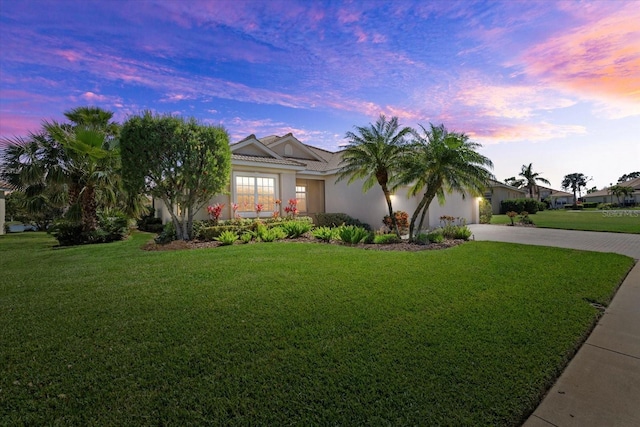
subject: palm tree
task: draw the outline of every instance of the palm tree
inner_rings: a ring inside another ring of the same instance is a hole
[[[519,176],[522,176],[524,179],[524,185],[528,188],[530,197],[533,198],[534,196],[534,192],[538,192],[538,187],[537,182],[541,182],[550,185],[550,183],[546,178],[541,177],[539,173],[534,173],[532,169],[532,162],[528,166],[523,164]]]
[[[504,180],[505,184],[516,188],[520,188],[525,185],[525,181],[522,179],[516,179],[515,177],[511,177]]]
[[[395,233],[400,236],[392,206],[391,193],[393,174],[398,171],[399,161],[406,149],[406,142],[405,137],[413,130],[408,127],[400,128],[397,117],[392,117],[388,122],[384,114],[380,116],[374,125],[370,123],[368,127],[355,127],[357,132],[347,132],[348,145],[343,152],[342,159],[337,181],[347,178],[349,184],[358,179],[363,179],[363,192],[368,191],[377,183],[381,188],[385,198]]]
[[[584,174],[580,173],[573,173],[565,176],[561,184],[563,189],[567,189],[571,188],[573,192],[573,196],[574,200],[573,206],[576,207],[578,202],[577,195],[581,188],[586,187],[588,179]]]
[[[63,179],[67,181],[70,207],[69,216],[81,220],[84,231],[91,231],[97,228],[98,220],[97,213],[99,204],[105,206],[116,206],[119,187],[117,170],[119,166],[119,153],[117,149],[117,124],[110,121],[114,113],[94,107],[80,107],[64,113],[72,124],[62,124],[55,122],[44,122],[44,130],[65,150],[66,160],[62,165],[65,173]]]
[[[487,187],[490,179],[494,179],[493,175],[487,168],[493,168],[491,160],[475,151],[482,146],[478,143],[470,142],[468,136],[462,133],[448,132],[444,125],[436,126],[430,124],[429,130],[421,126],[422,134],[414,132],[414,138],[409,155],[403,156],[402,165],[402,172],[399,178],[399,185],[411,184],[409,191],[409,197],[424,192],[420,201],[411,219],[409,236],[413,240],[415,231],[421,231],[427,210],[433,200],[436,196],[440,204],[444,204],[445,198],[445,193],[460,192],[465,197],[466,192],[476,195],[481,195]],[[416,230],[415,226],[419,215],[420,221]]]

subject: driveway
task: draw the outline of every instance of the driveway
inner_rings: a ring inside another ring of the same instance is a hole
[[[523,427],[593,427],[640,427],[640,263],[636,262],[592,332],[538,407],[525,423]],[[640,259],[640,235],[489,225],[474,224],[469,226],[476,240],[483,240],[549,246],[604,252],[613,252]]]

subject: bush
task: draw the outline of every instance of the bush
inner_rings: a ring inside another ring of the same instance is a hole
[[[373,242],[375,244],[391,244],[400,243],[401,239],[395,234],[377,234],[379,235],[374,235]]]
[[[409,216],[407,212],[401,211],[395,211],[394,214],[398,227],[400,234],[404,234],[408,233],[409,227]],[[382,222],[386,227],[392,231],[394,231],[391,217],[389,215],[385,215]]]
[[[234,231],[226,230],[225,230],[217,237],[214,239],[220,242],[222,246],[231,245],[233,245],[234,242],[238,240],[238,236]]]
[[[520,213],[520,223],[526,225],[530,225],[534,224],[533,220],[530,218],[528,212],[524,211]]]
[[[454,237],[456,239],[468,240],[472,234],[471,230],[465,225],[463,226],[457,226],[457,228],[455,232]]]
[[[176,240],[176,233],[173,221],[168,221],[164,226],[163,231],[153,240],[158,244],[166,244]]]
[[[287,235],[285,231],[281,227],[277,227],[269,228],[265,227],[261,228],[257,231],[257,240],[264,242],[272,242],[278,240],[284,239]]]
[[[89,232],[83,231],[82,223],[66,220],[60,220],[56,221],[49,231],[58,241],[60,246],[70,246],[97,243],[106,243],[123,239],[129,235],[128,217],[124,214],[120,212],[113,212],[109,214],[99,213],[98,218],[98,229]]]
[[[582,204],[583,208],[597,208],[599,204],[596,202],[585,202]]]
[[[312,229],[312,225],[308,222],[304,221],[285,221],[280,226],[285,233],[286,233],[286,237],[291,238],[297,238],[303,235],[308,232]]]
[[[197,233],[194,226],[194,235],[197,239],[205,241],[209,241],[216,240],[222,233],[227,232],[232,232],[238,234],[242,232],[242,228],[238,226],[234,225],[218,225],[214,226],[209,226],[198,228]]]
[[[574,206],[575,205],[569,204],[568,204],[564,206],[565,209],[576,210],[581,210],[583,209],[583,205],[582,204],[578,204]]]
[[[250,232],[245,232],[240,236],[240,240],[245,244],[250,242],[253,238],[253,234]]]
[[[445,238],[442,229],[436,229],[426,234],[426,237],[429,243],[441,243],[443,242]]]
[[[313,237],[322,241],[329,242],[333,239],[337,239],[337,230],[326,226],[316,227],[312,232]]]
[[[149,207],[146,214],[140,218],[137,222],[137,228],[142,231],[154,233],[160,233],[163,229],[162,218],[155,218],[155,213],[153,208]]]
[[[346,214],[342,213],[317,213],[316,218],[317,226],[338,227],[342,225],[350,226],[351,225],[363,228],[368,231],[372,231],[370,225],[353,218]]]
[[[479,204],[479,210],[480,216],[479,220],[481,224],[488,224],[491,222],[492,216],[492,207],[488,200],[482,198]]]
[[[352,225],[346,226],[346,225],[338,228],[337,231],[339,237],[344,243],[351,244],[358,244],[369,235],[369,231],[362,227]]]
[[[529,212],[529,214],[534,214],[540,210],[544,210],[545,205],[543,203],[531,198],[521,198],[519,199],[508,199],[501,201],[501,205],[500,212],[504,214],[510,211],[520,212],[525,211]]]
[[[612,203],[600,203],[597,205],[597,209],[604,210],[609,210],[613,209],[613,207]]]

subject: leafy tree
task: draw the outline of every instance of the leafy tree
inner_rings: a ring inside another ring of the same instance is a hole
[[[587,184],[588,179],[584,174],[580,173],[573,173],[565,176],[561,184],[563,189],[567,189],[571,188],[573,194],[574,202],[573,206],[576,207],[578,202],[577,193],[579,193],[581,188],[585,188]]]
[[[436,126],[430,124],[429,130],[421,126],[422,134],[413,131],[414,138],[408,154],[402,159],[399,183],[403,185],[410,184],[409,196],[415,196],[422,192],[422,197],[411,218],[409,235],[412,240],[422,228],[427,209],[436,196],[440,204],[445,204],[445,193],[460,192],[465,198],[466,192],[475,195],[483,194],[488,185],[490,179],[494,179],[493,175],[487,168],[493,168],[491,160],[475,151],[482,145],[470,141],[467,135],[462,133],[448,132],[444,125]],[[420,220],[416,230],[416,223],[419,216]]]
[[[621,185],[618,184],[613,186],[609,188],[610,194],[617,196],[616,197],[620,206],[624,203],[621,203],[620,198],[622,195],[624,201],[625,198],[633,194],[635,190],[633,187]]]
[[[228,134],[224,128],[200,125],[193,119],[188,120],[178,117],[153,115],[147,111],[143,115],[131,117],[123,126],[121,133],[121,140],[123,175],[127,187],[131,193],[146,193],[163,201],[171,215],[177,239],[188,240],[193,238],[193,216],[215,195],[225,191],[230,178],[230,151]]]
[[[394,184],[392,180],[394,176],[399,170],[399,163],[407,147],[405,138],[413,129],[407,127],[400,128],[397,117],[392,117],[388,122],[385,115],[380,115],[376,123],[365,127],[355,126],[356,132],[347,132],[348,145],[344,151],[337,181],[348,178],[348,185],[358,179],[364,179],[362,190],[367,193],[376,183],[380,186],[386,201],[388,210],[396,235],[401,236],[393,210],[391,198],[391,190]]]
[[[508,185],[516,188],[520,188],[524,186],[525,182],[523,179],[518,179],[514,177],[511,177],[504,180],[504,183]]]
[[[630,172],[632,173],[622,175],[618,180],[618,183],[620,183],[628,181],[632,179],[639,178],[640,178],[640,172]]]
[[[591,188],[586,190],[586,193],[589,194],[593,193],[598,191],[597,187],[595,186]]]
[[[524,186],[528,189],[530,197],[533,198],[534,196],[534,192],[538,192],[539,195],[537,182],[541,182],[550,185],[550,182],[546,179],[540,176],[540,174],[532,171],[532,162],[528,165],[522,165],[521,171],[518,175],[524,178]]]

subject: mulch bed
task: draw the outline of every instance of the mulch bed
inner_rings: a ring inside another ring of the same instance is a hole
[[[295,239],[288,239],[279,241],[273,243],[287,243],[292,242],[314,244],[326,244],[347,246],[367,250],[396,251],[402,251],[413,252],[427,250],[434,250],[445,249],[462,244],[465,240],[446,240],[441,243],[431,243],[425,245],[405,242],[389,244],[363,244],[351,245],[340,242],[335,242],[327,243],[311,237],[302,237]],[[215,248],[222,245],[217,241],[174,241],[167,244],[158,244],[151,240],[142,246],[142,250],[153,251],[180,250],[192,249]],[[244,243],[238,241],[234,245],[243,245]],[[257,244],[260,242],[250,242],[249,245],[253,244]],[[259,243],[263,245],[269,243]]]

